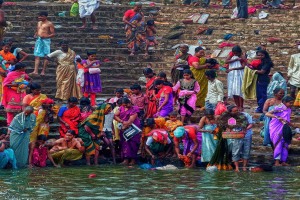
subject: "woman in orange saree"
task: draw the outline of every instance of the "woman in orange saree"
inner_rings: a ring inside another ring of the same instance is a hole
[[[36,83],[31,83],[29,87],[30,89],[30,94],[28,94],[24,97],[23,102],[23,107],[32,106],[34,109],[34,113],[37,117],[39,109],[42,105],[42,102],[48,97],[44,94],[41,94],[41,85]]]
[[[63,138],[68,130],[74,130],[77,136],[78,134],[78,127],[77,127],[80,121],[81,115],[80,108],[76,105],[78,104],[78,100],[76,97],[72,97],[68,99],[68,105],[66,106],[62,106],[59,111],[58,114],[58,118],[60,122],[59,132],[61,137],[62,138]]]
[[[146,117],[144,118],[153,118],[153,116],[157,111],[157,104],[155,96],[155,92],[154,81],[156,80],[156,76],[154,74],[152,69],[150,68],[145,68],[143,72],[145,77],[146,77],[147,81],[146,86],[146,95],[148,99],[148,104],[146,112]]]
[[[22,111],[22,101],[26,94],[26,88],[28,84],[29,76],[25,73],[25,69],[26,65],[22,63],[16,63],[14,71],[10,72],[4,80],[3,85],[3,96],[2,103],[7,113],[7,123],[9,126],[14,117],[14,114]]]

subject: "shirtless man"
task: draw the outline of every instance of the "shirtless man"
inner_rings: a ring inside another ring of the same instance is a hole
[[[40,58],[46,58],[47,55],[50,54],[50,50],[51,38],[55,36],[54,26],[52,22],[51,22],[47,19],[48,13],[44,11],[43,11],[39,13],[38,19],[39,21],[37,25],[37,29],[35,34],[34,37],[37,38],[34,50],[35,62],[35,66],[34,71],[30,74],[33,75],[38,75],[38,70],[40,62]],[[45,75],[45,70],[48,62],[44,62],[43,68],[41,73],[41,77]]]
[[[7,25],[6,23],[4,11],[2,9],[3,0],[0,0],[0,41],[4,40],[3,39],[4,34],[4,30]]]
[[[76,138],[74,138],[76,134],[75,135],[75,131],[72,130],[68,130],[64,138],[61,138],[55,141],[54,144],[54,145],[50,151],[50,153],[56,163],[58,160],[58,164],[63,165],[63,163],[66,159],[67,160],[71,161],[81,159],[83,154],[84,148],[81,144],[80,140],[79,140]]]

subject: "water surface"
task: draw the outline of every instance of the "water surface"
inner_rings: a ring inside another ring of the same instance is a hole
[[[190,170],[184,169],[169,171],[160,171],[142,170],[136,167],[130,168],[118,166],[100,165],[100,167],[71,167],[63,168],[25,169],[16,171],[8,170],[0,170],[0,199],[88,199],[103,199],[107,200],[124,199],[198,199],[286,199],[300,199],[300,173],[293,171],[286,171],[264,172],[255,173],[245,172],[236,173],[231,171],[209,173],[201,169]],[[87,178],[92,173],[96,174],[96,178]]]

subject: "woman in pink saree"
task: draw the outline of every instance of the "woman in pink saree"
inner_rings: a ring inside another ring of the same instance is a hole
[[[22,110],[22,101],[26,94],[26,88],[28,84],[29,76],[25,73],[25,69],[26,65],[22,63],[16,63],[14,71],[13,71],[9,73],[8,74],[3,83],[3,95],[2,104],[4,107],[7,113],[7,123],[9,126],[14,117],[15,112],[16,113],[20,113]]]
[[[273,143],[275,166],[287,166],[288,164],[286,163],[288,156],[288,146],[291,142],[286,141],[283,136],[283,128],[285,124],[289,124],[287,125],[292,126],[294,125],[290,123],[291,112],[291,108],[293,104],[294,100],[291,96],[287,96],[282,99],[282,103],[277,106],[271,111],[267,113],[266,114],[267,117],[271,117],[272,119],[270,122],[269,126],[271,142]]]

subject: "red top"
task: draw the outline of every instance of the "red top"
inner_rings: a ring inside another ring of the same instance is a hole
[[[130,19],[134,17],[136,13],[133,9],[129,9],[131,10],[127,10],[124,14],[124,16],[126,19]]]
[[[199,58],[195,56],[190,56],[188,59],[188,63],[191,67],[192,65],[192,63],[197,62],[199,62]]]
[[[169,86],[163,86],[159,91],[157,95],[156,93],[156,98],[160,98],[162,94],[169,94],[173,92],[173,89]]]

